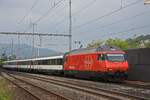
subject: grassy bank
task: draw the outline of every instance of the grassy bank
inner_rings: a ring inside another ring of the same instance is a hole
[[[0,82],[0,100],[13,100],[10,98],[12,98],[12,94],[11,96],[12,93],[11,92],[11,87],[7,84],[5,79],[1,79]]]

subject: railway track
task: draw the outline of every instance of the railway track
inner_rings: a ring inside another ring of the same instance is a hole
[[[22,89],[28,93],[30,95],[37,100],[70,100],[70,99],[59,94],[52,92],[54,91],[47,90],[43,88],[31,83],[24,80],[16,77],[12,74],[8,73],[2,73],[2,76],[9,81],[18,87]]]
[[[81,93],[81,94],[85,94],[87,95],[98,99],[99,98],[104,98],[110,100],[146,100],[149,98],[139,97],[141,96],[130,95],[125,93],[119,92],[114,91],[102,88],[89,87],[84,85],[80,85],[75,83],[70,82],[56,79],[52,79],[44,77],[37,76],[29,74],[12,73],[13,74],[24,77],[31,79],[39,80],[40,81],[45,82],[59,86],[75,90]]]
[[[148,82],[134,81],[125,80],[123,83],[125,83],[123,85],[131,86],[136,87],[145,88],[146,89],[150,89],[150,83]]]

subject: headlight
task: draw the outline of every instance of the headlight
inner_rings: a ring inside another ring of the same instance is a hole
[[[124,71],[128,71],[128,69],[124,69]]]
[[[113,71],[113,69],[108,69],[108,71]]]

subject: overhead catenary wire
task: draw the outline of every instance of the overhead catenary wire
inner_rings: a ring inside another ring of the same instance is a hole
[[[59,15],[61,11],[65,9],[65,6],[61,7],[63,8],[58,8],[60,9],[56,12],[55,12],[49,16],[50,18],[50,16],[55,17],[55,16],[60,18],[61,15]],[[56,20],[51,19],[54,21]],[[42,19],[45,20],[47,19]]]
[[[137,17],[142,16],[146,14],[149,14],[150,10],[146,11],[145,11],[139,14],[137,14],[133,16],[128,17],[123,19],[121,19],[117,21],[115,21],[111,23],[101,26],[98,27],[93,30],[96,30],[109,27],[110,26],[118,24],[132,19],[139,18]],[[85,31],[81,33],[84,33],[90,31],[88,30]]]
[[[33,3],[32,7],[30,8],[30,11],[23,17],[22,20],[20,20],[20,23],[23,22],[23,20],[29,15],[33,8],[35,7],[39,0],[37,0]],[[27,32],[28,30],[31,29],[32,27],[30,27],[30,24],[29,27],[24,30],[24,32]],[[46,13],[48,13],[49,10],[50,10],[51,8],[48,10],[43,16],[40,17],[41,18],[41,17],[44,17],[44,15],[46,15]],[[57,3],[54,3],[54,6],[57,5]],[[32,24],[36,23],[36,22],[33,23]],[[49,0],[50,2],[51,0]],[[39,20],[41,20],[40,18]],[[31,24],[31,23],[30,23]]]
[[[119,23],[120,23],[133,19],[138,18],[140,16],[144,16],[145,14],[149,14],[150,10],[146,11],[145,11],[141,13],[137,14],[133,16],[132,16],[122,19],[119,20],[111,23],[109,24],[104,25],[94,29],[98,30],[97,29],[105,28],[110,26],[115,25]]]
[[[128,4],[128,5],[118,9],[114,10],[111,12],[104,15],[91,20],[84,23],[73,28],[77,30],[83,27],[85,27],[85,26],[90,24],[91,23],[97,22],[98,21],[106,17],[114,14],[122,10],[134,5],[140,2],[140,1],[144,1],[142,0],[138,0],[138,1]]]
[[[24,16],[18,23],[19,24],[21,24],[25,19],[31,12],[32,10],[37,4],[39,0],[35,0],[34,3],[33,3],[31,8],[30,9]]]
[[[84,6],[80,9],[72,14],[73,16],[77,16],[77,15],[91,6],[96,2],[96,0],[92,0],[92,1],[88,3],[88,4]]]
[[[73,13],[72,16],[72,17],[76,16],[81,13],[81,12],[85,10],[91,6],[97,1],[95,0],[93,0],[79,10]],[[58,26],[58,25],[62,25],[64,23],[62,22],[68,21],[66,19],[68,18],[63,18],[63,19],[55,24],[55,26],[59,27]]]
[[[101,35],[102,37],[110,35],[115,35],[128,32],[136,30],[139,30],[145,28],[150,27],[150,24],[146,25],[145,25],[137,27],[131,28],[127,30],[116,32],[109,33],[107,34]]]
[[[39,22],[47,16],[48,16],[48,15],[50,12],[51,11],[55,8],[59,7],[61,2],[65,0],[60,0],[53,5],[55,6],[50,7],[46,13],[45,13],[34,22],[34,23],[38,23]]]
[[[101,26],[100,28],[103,28],[116,24],[118,24],[118,23],[126,21],[137,18],[137,17],[142,16],[146,14],[149,14],[150,10],[146,11],[145,11],[139,14],[134,15],[134,16],[129,17],[116,21],[106,25]],[[98,29],[99,29],[99,28],[95,28]]]

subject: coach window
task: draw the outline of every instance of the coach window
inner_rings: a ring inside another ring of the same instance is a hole
[[[51,58],[50,61],[50,65],[52,65],[53,60]]]
[[[55,65],[59,65],[59,61],[60,62],[58,58],[57,60],[57,64]]]
[[[54,65],[58,64],[57,63],[57,59],[54,59]]]
[[[49,65],[49,60],[45,60],[47,61],[47,64],[45,65]]]
[[[57,60],[53,59],[53,65],[55,65],[56,61]]]
[[[22,65],[26,65],[26,61],[24,61]]]
[[[54,59],[54,64],[52,65],[56,65],[56,59]]]
[[[46,60],[43,60],[42,63],[42,65],[46,65]]]
[[[26,61],[25,60],[24,65],[28,65],[28,61]]]
[[[33,65],[36,65],[36,61],[33,61]]]
[[[38,65],[42,65],[42,60],[38,60]]]
[[[52,63],[52,60],[50,58],[49,60],[49,65],[53,64]]]
[[[59,65],[60,61],[61,60],[57,59],[57,65]]]
[[[40,66],[41,65],[44,64],[42,62],[44,61],[40,60],[38,61]]]
[[[48,65],[48,60],[44,60],[44,65]]]
[[[18,65],[20,65],[20,62],[18,62]]]
[[[31,61],[31,65],[35,64],[33,63],[35,62]]]
[[[42,60],[42,65],[45,65],[45,60]]]
[[[51,59],[51,65],[55,64],[54,63],[54,59]]]
[[[49,65],[49,60],[46,60],[46,65]]]
[[[20,65],[24,65],[24,62],[22,61],[21,60]]]
[[[40,65],[38,59],[37,61],[37,65]]]
[[[54,65],[54,59],[51,59],[51,65]]]
[[[58,65],[62,65],[62,59],[58,59]]]
[[[56,64],[55,63],[55,59],[52,59],[52,65]]]
[[[31,65],[31,61],[28,61],[28,65]]]
[[[24,61],[23,60],[22,65],[26,65],[26,61]]]
[[[24,65],[24,62],[22,61],[21,60],[20,65]]]
[[[50,66],[52,64],[52,60],[50,58],[49,63]]]
[[[58,61],[58,59],[55,59],[55,65],[57,65]]]

